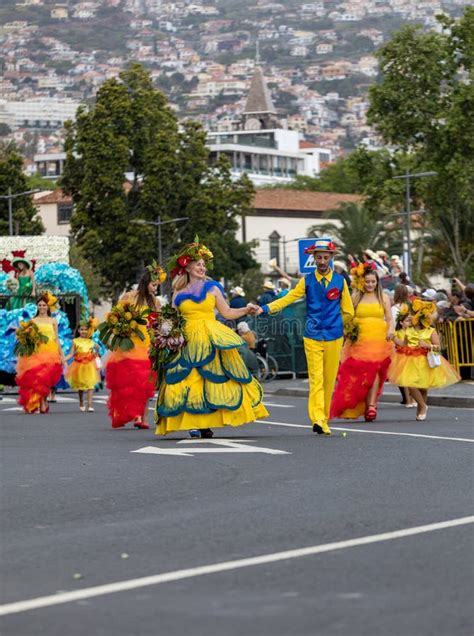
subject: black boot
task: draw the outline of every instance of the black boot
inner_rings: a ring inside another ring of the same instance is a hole
[[[201,438],[212,438],[214,434],[212,430],[209,428],[205,428],[207,429],[200,429],[201,433]]]

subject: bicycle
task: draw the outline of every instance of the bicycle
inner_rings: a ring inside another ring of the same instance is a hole
[[[278,364],[274,356],[268,353],[268,342],[276,340],[273,338],[263,338],[257,341],[256,350],[255,354],[258,362],[258,369],[256,375],[257,379],[261,382],[267,382],[275,379],[278,373]]]

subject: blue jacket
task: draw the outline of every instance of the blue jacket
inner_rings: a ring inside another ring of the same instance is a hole
[[[328,341],[335,340],[343,336],[343,322],[341,312],[341,298],[344,285],[344,280],[343,276],[335,272],[333,272],[331,281],[326,288],[322,282],[318,282],[313,272],[309,274],[305,277],[305,283],[307,307],[307,316],[304,336],[315,340],[324,341]],[[327,294],[332,289],[337,289],[339,292],[339,297],[333,300],[327,299]]]

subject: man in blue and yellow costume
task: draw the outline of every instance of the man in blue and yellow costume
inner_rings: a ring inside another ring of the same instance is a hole
[[[314,244],[305,251],[314,255],[316,269],[301,279],[293,290],[283,297],[260,308],[252,304],[252,311],[257,315],[264,313],[275,314],[306,295],[307,313],[304,336],[304,345],[307,361],[309,381],[309,390],[308,413],[315,433],[328,435],[332,434],[328,425],[331,399],[336,380],[343,341],[343,323],[354,316],[354,310],[348,287],[344,277],[331,269],[330,262],[337,248],[333,242],[328,239],[317,239]]]

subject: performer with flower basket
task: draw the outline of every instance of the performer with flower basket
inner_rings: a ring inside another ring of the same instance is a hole
[[[106,360],[105,365],[106,384],[110,392],[108,406],[113,428],[124,427],[130,420],[138,429],[148,429],[148,401],[154,394],[156,386],[156,374],[152,369],[149,354],[150,339],[147,328],[147,320],[150,312],[157,312],[161,309],[156,296],[158,286],[166,280],[166,272],[154,261],[144,272],[136,290],[125,293],[107,315],[105,321],[98,327],[101,340],[111,351]]]
[[[383,389],[392,355],[394,330],[390,299],[383,291],[378,276],[376,265],[370,261],[366,261],[351,269],[353,293],[352,297],[358,329],[357,339],[353,340],[347,339],[344,347],[335,390],[331,407],[331,418],[356,419],[363,415],[366,421],[374,421],[377,416],[377,401]]]
[[[57,321],[51,317],[51,311],[55,311],[57,300],[50,292],[43,292],[37,302],[37,316],[30,321],[21,323],[16,333],[15,353],[18,357],[16,369],[16,382],[19,387],[19,403],[24,409],[26,413],[47,413],[49,409],[46,400],[50,390],[59,380],[62,373],[63,353],[59,342]]]
[[[399,386],[408,387],[410,394],[417,403],[417,409],[416,420],[425,421],[428,409],[428,389],[445,387],[458,382],[461,378],[456,371],[440,353],[440,343],[438,333],[432,325],[436,310],[436,303],[414,299],[410,307],[411,323],[405,330],[403,340],[396,340],[397,350],[390,368],[388,377],[390,382]]]
[[[70,386],[78,392],[80,410],[84,412],[86,408],[89,413],[94,411],[92,402],[94,387],[100,382],[100,378],[96,362],[98,350],[98,345],[91,339],[98,325],[97,319],[91,317],[88,320],[80,322],[77,328],[77,336],[73,341],[72,352],[65,358],[65,362],[73,357],[73,361],[66,373],[66,378]],[[87,395],[87,408],[84,403],[84,391]]]
[[[307,316],[304,337],[304,344],[308,367],[309,387],[308,413],[315,433],[328,435],[332,434],[328,425],[330,405],[338,368],[343,339],[343,323],[353,317],[354,311],[347,284],[342,276],[331,269],[330,262],[337,248],[333,242],[327,239],[317,239],[314,244],[304,251],[314,254],[316,270],[302,278],[295,287],[287,295],[260,308],[251,304],[252,313],[258,315],[263,312],[273,314],[280,311],[292,303],[306,296]]]
[[[263,394],[261,387],[248,370],[239,353],[243,341],[235,332],[216,320],[215,309],[226,319],[237,319],[247,314],[247,307],[233,309],[228,306],[219,283],[206,277],[206,271],[212,268],[212,252],[196,238],[194,242],[185,246],[170,260],[170,269],[173,280],[173,305],[185,321],[182,326],[174,313],[171,319],[164,318],[152,338],[152,345],[162,347],[161,342],[167,343],[171,360],[164,364],[165,372],[160,387],[156,410],[156,434],[163,435],[173,431],[190,431],[191,436],[213,437],[211,427],[238,426],[269,415],[262,402]],[[170,339],[167,333],[176,334]],[[172,356],[173,346],[177,349]]]

